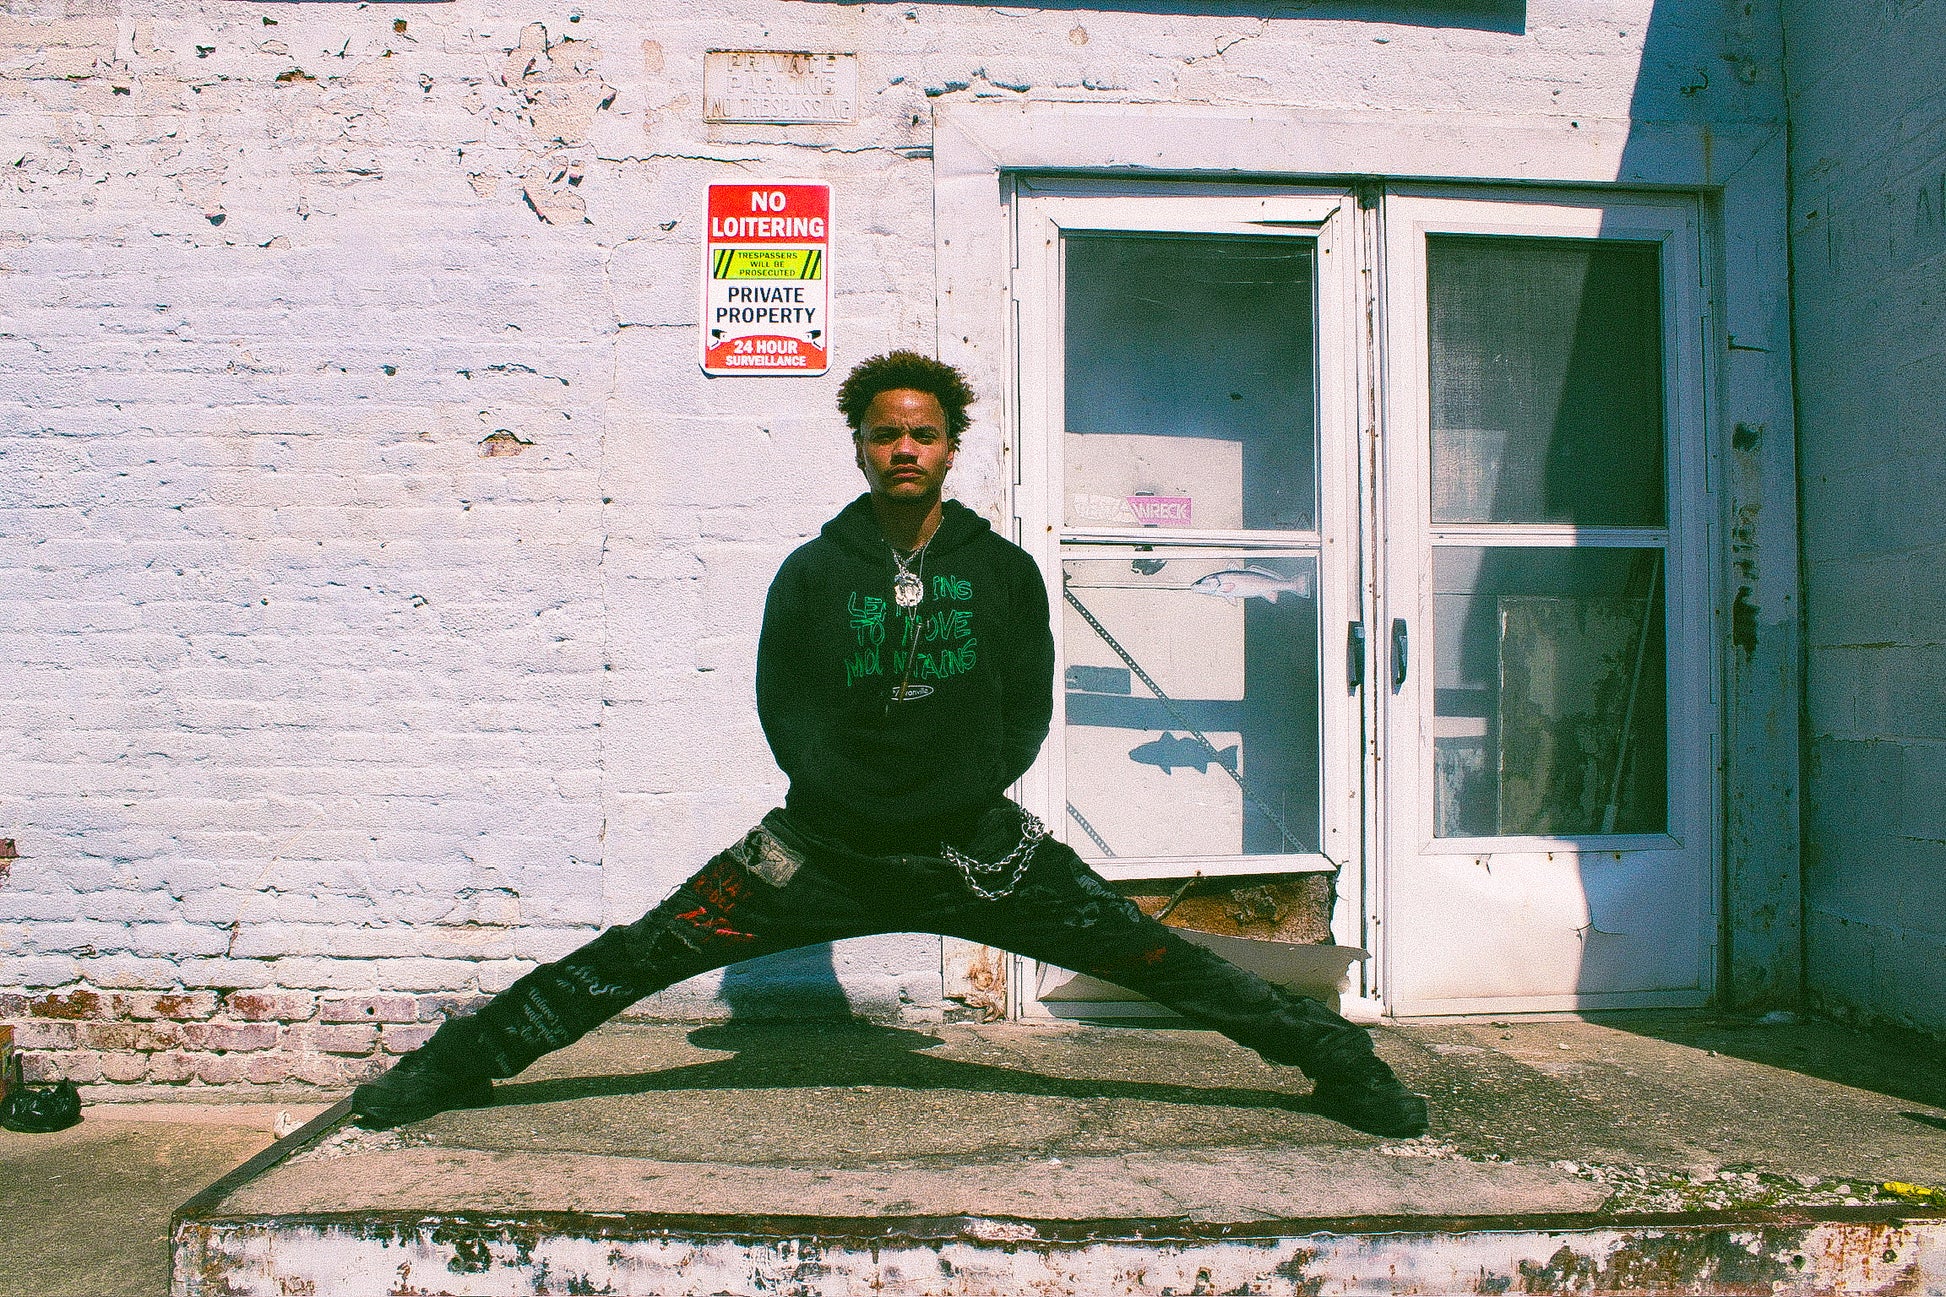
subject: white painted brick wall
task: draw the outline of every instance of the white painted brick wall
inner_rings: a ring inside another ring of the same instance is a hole
[[[930,109],[942,98],[1132,99],[1729,123],[1779,118],[1771,3],[1533,0],[1498,22],[1405,4],[1421,21],[1366,21],[1347,8],[1284,15],[722,1],[672,10],[627,3],[367,5],[7,0],[0,31],[0,654],[10,685],[0,715],[0,830],[21,852],[0,892],[0,1016],[75,1028],[31,1046],[38,1071],[158,1085],[349,1081],[428,1022],[645,908],[782,795],[751,708],[752,645],[774,565],[859,488],[831,399],[844,367],[887,346],[935,347]],[[834,182],[837,373],[815,380],[704,380],[694,323],[704,186],[753,174]],[[858,51],[864,88],[862,120],[838,127],[705,126],[699,97],[704,51],[740,47]],[[896,936],[842,947],[829,960],[853,1005],[882,1016],[939,1012],[938,943]],[[184,1022],[282,1024],[262,1048],[108,1032],[180,991]],[[414,1005],[411,1031],[327,1033],[319,1001],[343,993]],[[991,513],[1001,500],[998,444],[988,424],[960,458],[958,493]],[[722,1013],[713,978],[652,1004],[661,1012]],[[497,457],[482,443],[501,431],[528,444]]]
[[[1946,395],[1946,95],[1937,70],[1946,63],[1946,4],[1936,0],[1878,0],[1862,5],[1795,0],[1785,6],[1791,103],[1796,341],[1801,419],[1811,749],[1807,783],[1806,898],[1809,979],[1825,1006],[1939,1032],[1946,1031],[1946,689],[1946,432],[1939,419]]]

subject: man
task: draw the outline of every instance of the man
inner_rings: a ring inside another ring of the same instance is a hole
[[[1032,763],[1050,727],[1053,655],[1046,587],[1034,561],[966,507],[941,496],[974,395],[956,369],[908,351],[860,363],[838,395],[868,489],[785,561],[769,592],[757,659],[757,705],[766,736],[790,783],[786,803],[649,913],[526,975],[470,1018],[454,1019],[384,1076],[355,1090],[352,1109],[363,1125],[384,1127],[491,1100],[490,1078],[511,1076],[658,989],[713,968],[795,947],[891,930],[950,934],[1098,975],[1153,999],[1315,1079],[1314,1106],[1335,1119],[1373,1134],[1414,1137],[1426,1129],[1426,1106],[1373,1054],[1369,1035],[1319,1004],[1245,973],[1145,916],[1004,794]]]

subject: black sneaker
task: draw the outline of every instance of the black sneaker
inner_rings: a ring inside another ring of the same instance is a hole
[[[352,1123],[368,1129],[383,1129],[415,1122],[447,1110],[492,1106],[493,1096],[490,1079],[476,1075],[454,1075],[425,1060],[422,1054],[412,1054],[402,1059],[383,1075],[356,1087],[352,1096]]]
[[[1428,1127],[1428,1109],[1426,1099],[1407,1090],[1389,1067],[1375,1055],[1368,1055],[1329,1073],[1317,1080],[1311,1097],[1316,1111],[1343,1124],[1369,1134],[1397,1138],[1413,1138],[1424,1134]]]

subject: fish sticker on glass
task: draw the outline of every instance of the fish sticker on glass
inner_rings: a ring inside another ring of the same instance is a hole
[[[1226,569],[1203,576],[1188,587],[1195,592],[1232,601],[1251,598],[1265,599],[1274,603],[1284,594],[1306,599],[1313,597],[1313,576],[1308,570],[1294,575],[1282,574],[1256,564],[1250,564],[1242,567]]]

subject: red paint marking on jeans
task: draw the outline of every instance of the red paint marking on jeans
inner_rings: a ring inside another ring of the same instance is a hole
[[[1089,971],[1109,977],[1119,969],[1126,969],[1138,964],[1152,966],[1161,963],[1167,956],[1167,947],[1156,947],[1123,957],[1109,963],[1093,966]]]
[[[695,889],[705,902],[715,906],[725,915],[732,910],[745,889],[744,881],[736,872],[732,862],[726,860],[717,864],[696,880]]]

